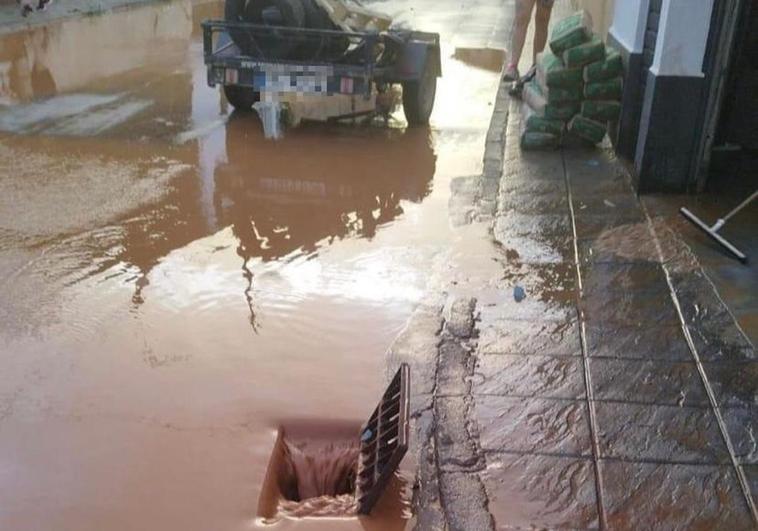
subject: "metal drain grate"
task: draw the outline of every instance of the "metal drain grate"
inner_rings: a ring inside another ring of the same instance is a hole
[[[364,426],[361,433],[361,441],[356,488],[356,496],[359,514],[369,514],[384,490],[407,450],[409,441],[410,385],[410,370],[408,364],[402,364],[392,380],[368,422]]]

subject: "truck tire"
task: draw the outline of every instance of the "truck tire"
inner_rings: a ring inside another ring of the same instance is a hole
[[[224,94],[228,102],[233,106],[235,110],[242,112],[250,112],[253,106],[260,98],[260,94],[251,88],[237,85],[224,85]]]
[[[225,20],[232,22],[245,22],[266,25],[267,21],[264,12],[272,9],[277,11],[281,20],[274,25],[297,28],[305,28],[305,12],[301,0],[225,0]],[[258,38],[254,43],[247,31],[239,29],[229,31],[231,38],[240,49],[243,54],[262,59],[287,59],[291,53],[300,43],[298,39],[280,37],[273,35],[269,38]]]
[[[327,62],[336,60],[343,56],[350,43],[346,37],[335,37],[337,36],[326,39],[319,37],[314,37],[306,38],[299,50],[299,59],[304,60],[316,60]],[[305,27],[309,29],[337,31],[342,30],[338,26],[334,24],[326,11],[318,4],[316,0],[301,0],[304,9],[305,17]]]
[[[419,80],[407,81],[402,83],[403,91],[403,101],[404,113],[410,126],[419,126],[428,125],[430,116],[432,112],[436,94],[437,74],[429,55],[427,57],[423,71]]]
[[[302,0],[302,4],[304,9],[305,19],[305,27],[312,29],[334,30],[336,27],[333,23],[328,15],[315,0]]]

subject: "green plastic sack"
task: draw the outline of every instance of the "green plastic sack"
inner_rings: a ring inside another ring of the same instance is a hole
[[[547,104],[547,101],[541,89],[534,79],[525,85],[522,94],[522,98],[526,105],[527,105],[539,116],[544,117]]]
[[[592,36],[592,26],[591,19],[586,11],[582,10],[556,23],[551,34],[549,44],[551,49],[554,54],[559,55],[565,50],[582,44],[588,41]]]
[[[580,111],[581,105],[579,102],[556,103],[549,103],[536,81],[532,79],[524,88],[522,95],[523,101],[534,111],[536,115],[544,118],[563,121],[567,121]]]
[[[525,126],[526,132],[532,132],[547,133],[557,135],[562,134],[564,125],[563,121],[547,119],[548,118],[539,117],[535,115],[528,118]]]
[[[571,102],[581,102],[583,98],[583,91],[584,85],[583,84],[572,88],[564,87],[540,87],[548,104],[559,104]]]
[[[560,136],[554,134],[537,132],[524,132],[521,136],[520,144],[521,148],[525,150],[548,149],[557,149],[560,145],[561,140]]]
[[[621,110],[621,105],[619,101],[597,100],[587,100],[582,103],[581,115],[587,118],[600,122],[613,122],[617,120]]]
[[[583,71],[580,69],[570,69],[565,67],[561,58],[548,51],[546,51],[538,55],[536,72],[536,77],[542,88],[548,87],[569,88],[569,89],[578,88],[583,86]]]
[[[580,115],[576,115],[568,124],[568,131],[573,135],[579,138],[587,141],[596,144],[602,141],[607,131],[606,126],[603,124]]]
[[[569,121],[574,116],[580,112],[580,108],[581,106],[579,102],[570,102],[566,103],[552,104],[546,106],[544,116],[545,118],[565,121]]]
[[[613,50],[607,52],[604,60],[590,64],[584,67],[583,78],[584,82],[595,82],[609,80],[622,75],[623,71],[623,63],[621,55],[617,51]]]
[[[591,83],[586,84],[584,88],[584,95],[587,100],[620,100],[622,95],[623,86],[622,77],[617,77],[610,80]]]
[[[560,120],[550,119],[543,117],[537,115],[528,105],[524,104],[522,107],[522,112],[521,133],[526,132],[547,133],[559,136],[563,133],[565,122]]]
[[[590,41],[575,47],[565,50],[562,55],[563,61],[567,68],[578,68],[605,59],[605,44],[597,37],[593,37]]]

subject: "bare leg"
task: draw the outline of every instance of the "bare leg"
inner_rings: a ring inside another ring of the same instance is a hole
[[[552,9],[552,5],[551,5],[538,0],[535,16],[535,31],[533,57],[533,64],[536,64],[538,54],[544,50],[547,41],[548,29]]]
[[[515,16],[511,33],[511,49],[509,65],[518,65],[521,57],[532,12],[536,0],[516,0]]]

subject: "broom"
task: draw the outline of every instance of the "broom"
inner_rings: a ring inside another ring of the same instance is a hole
[[[687,209],[683,207],[679,209],[681,214],[692,223],[729,251],[743,263],[747,263],[747,256],[719,234],[718,231],[725,225],[728,220],[753,201],[758,195],[758,189],[753,194],[724,216],[718,219],[713,226],[709,226]]]

